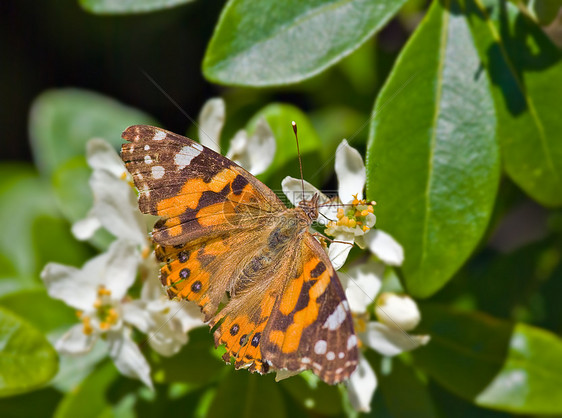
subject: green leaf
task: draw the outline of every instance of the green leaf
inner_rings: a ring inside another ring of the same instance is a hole
[[[539,24],[545,26],[550,24],[557,16],[562,5],[562,0],[529,0],[529,8],[532,12],[537,20]]]
[[[67,306],[63,302],[51,298],[44,289],[35,289],[20,292],[4,296],[0,298],[0,304],[34,325],[34,327],[45,334],[52,332],[63,327],[70,327],[78,322],[75,311]],[[34,309],[29,309],[31,304]]]
[[[0,180],[0,223],[3,229],[0,235],[0,253],[6,258],[12,261],[13,266],[21,280],[21,288],[32,286],[38,282],[36,274],[42,266],[38,256],[35,251],[32,232],[35,221],[42,216],[56,217],[58,213],[55,202],[48,184],[38,178],[32,167],[23,166],[12,176],[7,175]]]
[[[429,344],[413,352],[415,362],[440,384],[457,395],[471,401],[480,406],[524,414],[562,414],[562,340],[550,332],[521,323],[510,323],[476,312],[462,312],[443,307],[430,305],[422,307],[422,323],[418,332],[431,334],[431,340]]]
[[[324,383],[310,372],[306,372],[296,376],[280,381],[279,385],[285,390],[301,405],[308,411],[322,415],[336,415],[342,412],[342,398],[340,392],[336,386],[331,386]]]
[[[467,0],[467,10],[476,44],[483,62],[490,75],[498,120],[498,132],[505,170],[512,180],[530,196],[541,204],[549,206],[562,206],[562,143],[561,139],[562,123],[558,106],[562,95],[562,65],[561,54],[539,27],[519,11],[518,7],[508,2],[497,2],[493,0]]]
[[[154,120],[146,114],[118,102],[113,99],[99,94],[84,90],[68,88],[44,92],[35,101],[32,107],[30,118],[30,132],[33,154],[36,162],[41,172],[50,175],[58,165],[62,164],[72,157],[85,154],[87,140],[96,137],[105,139],[117,148],[122,144],[121,134],[124,129],[133,124],[155,124]]]
[[[322,145],[321,141],[306,114],[296,107],[288,104],[272,103],[257,112],[247,124],[247,130],[251,136],[259,119],[264,117],[271,128],[276,140],[276,150],[273,162],[265,172],[258,176],[262,181],[266,181],[273,190],[281,190],[281,181],[285,176],[290,175],[300,178],[297,147],[291,123],[294,120],[297,124],[300,151],[303,164],[304,177],[312,183],[320,186],[323,179],[321,175],[326,169],[330,170],[333,165],[322,167],[319,151]]]
[[[206,53],[203,64],[204,75],[212,82],[233,85],[258,86],[278,85],[298,82],[319,73],[354,51],[396,14],[406,0],[389,0],[382,2],[374,2],[370,0],[317,0],[305,1],[293,0],[281,2],[273,1],[231,0],[224,8]]]
[[[495,134],[496,123],[487,80],[474,47],[466,20],[459,14],[456,3],[436,1],[402,52],[376,103],[367,152],[367,198],[377,201],[377,226],[393,235],[404,246],[405,256],[402,272],[408,292],[417,297],[426,297],[434,293],[446,283],[470,255],[485,231],[492,209],[498,185],[499,171],[499,160]]]
[[[384,399],[386,407],[392,417],[399,418],[406,418],[414,416],[418,418],[430,418],[438,416],[434,406],[426,383],[416,374],[414,369],[406,365],[398,358],[388,358],[382,360],[391,362],[390,370],[384,373],[377,367],[378,389]]]
[[[95,14],[123,14],[146,13],[166,9],[191,2],[192,0],[79,0],[80,5],[86,10]]]
[[[88,165],[83,155],[78,155],[69,159],[57,167],[53,173],[52,178],[52,182],[56,200],[63,215],[71,222],[75,222],[85,217],[87,213],[92,206],[93,202],[92,192],[89,185],[89,179],[92,173],[92,169]]]
[[[214,355],[213,340],[208,327],[205,326],[194,329],[189,332],[189,339],[187,344],[183,346],[180,352],[171,357],[159,357],[159,359],[151,361],[151,367],[155,382],[162,383],[183,382],[187,383],[192,387],[197,387],[217,379],[226,369],[225,363]]]
[[[57,353],[41,333],[26,321],[7,309],[0,307],[0,396],[8,396],[33,390],[46,383],[55,375],[58,365]]]
[[[238,371],[233,371],[227,375],[218,387],[216,394],[207,415],[208,418],[220,418],[234,415],[247,418],[268,416],[274,418],[281,418],[286,416],[284,401],[277,385],[274,381],[273,375],[262,376],[253,374],[242,370]]]
[[[55,414],[55,418],[78,417],[97,417],[111,410],[111,404],[108,396],[113,382],[118,379],[119,375],[114,365],[110,362],[106,362],[102,366],[98,368],[75,390],[68,393],[60,404]]]
[[[52,418],[53,413],[62,397],[61,393],[51,387],[23,394],[0,399],[0,407],[3,417],[22,417],[45,418]]]

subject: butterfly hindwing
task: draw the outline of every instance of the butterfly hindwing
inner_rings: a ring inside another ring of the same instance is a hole
[[[312,235],[307,232],[301,243],[301,258],[292,276],[287,282],[282,294],[277,303],[265,331],[262,348],[263,357],[269,360],[275,368],[286,369],[291,371],[311,369],[326,382],[333,383],[347,379],[355,369],[358,361],[357,338],[354,331],[353,321],[345,295],[338,277],[322,247]]]

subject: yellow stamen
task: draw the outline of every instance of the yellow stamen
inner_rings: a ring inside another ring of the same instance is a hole
[[[100,325],[100,329],[105,331],[109,329],[110,328],[110,324],[107,322],[101,322]]]
[[[128,177],[127,176],[126,172],[123,172],[120,177],[120,180],[124,180]]]
[[[93,329],[90,322],[90,318],[88,317],[84,317],[82,321],[83,325],[83,333],[86,335],[91,335],[93,331]]]
[[[370,228],[366,225],[364,225],[362,229],[363,229],[364,232],[367,232]]]
[[[142,255],[141,253],[143,259],[147,259],[149,256],[151,251],[149,247],[145,247],[142,251]]]
[[[352,219],[350,219],[348,223],[348,225],[350,228],[354,228],[355,227],[357,223],[356,220]]]
[[[344,212],[343,208],[338,208],[337,213],[337,218],[340,219],[344,216]]]
[[[79,310],[77,310],[76,313],[77,318],[81,319],[83,314],[83,312]]]
[[[368,215],[369,211],[367,210],[362,210],[361,212],[361,216],[363,216],[363,217]]]
[[[367,210],[369,211],[367,212],[374,213],[374,209],[372,205],[369,205]]]
[[[100,286],[98,290],[98,296],[107,296],[111,295],[111,291],[103,286]]]
[[[100,299],[96,299],[94,303],[93,302],[93,306],[95,309],[99,309],[102,305],[102,301]]]
[[[360,216],[361,216],[361,212],[360,211],[356,211],[354,215],[356,218]]]

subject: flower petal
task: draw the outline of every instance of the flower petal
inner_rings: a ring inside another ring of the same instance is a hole
[[[335,160],[335,169],[338,180],[338,193],[341,201],[346,203],[353,200],[353,195],[357,194],[358,199],[362,199],[364,186],[366,181],[366,170],[360,153],[355,149],[349,146],[348,142],[344,139],[339,145],[336,151]]]
[[[330,202],[330,199],[314,186],[305,180],[303,181],[292,177],[288,176],[282,180],[282,188],[283,192],[290,202],[296,207],[297,207],[302,200],[311,200],[315,194],[319,196],[318,203],[319,205]],[[303,192],[303,184],[304,186],[304,195]]]
[[[124,327],[121,332],[111,332],[107,333],[107,340],[109,347],[109,354],[118,370],[124,375],[129,377],[138,379],[145,383],[149,388],[153,389],[153,385],[150,376],[150,367],[148,363],[137,346],[131,338],[131,329]]]
[[[136,247],[129,241],[120,239],[113,242],[107,251],[108,256],[103,273],[103,280],[102,284],[111,291],[111,297],[118,300],[124,297],[127,291],[133,283],[136,277],[138,267],[141,257]]]
[[[406,351],[410,351],[422,345],[425,345],[431,338],[427,335],[411,335],[403,330],[389,327],[383,323],[377,322],[369,322],[367,325],[367,331],[361,335],[361,340],[370,347],[385,356],[394,356]]]
[[[154,325],[149,311],[145,307],[145,302],[138,300],[134,300],[131,302],[125,303],[121,306],[122,312],[123,321],[128,324],[133,326],[142,332],[147,334]]]
[[[225,104],[222,98],[214,98],[207,101],[201,110],[198,119],[199,125],[199,129],[198,137],[201,144],[215,151],[220,153],[220,137],[225,118]]]
[[[84,334],[82,323],[74,326],[67,332],[56,342],[55,347],[58,352],[62,354],[66,354],[75,355],[87,353],[91,350],[99,335],[93,333],[89,335]]]
[[[285,379],[292,377],[301,373],[302,373],[302,369],[301,371],[292,371],[281,369],[280,370],[276,370],[276,374],[275,381],[278,382]]]
[[[377,386],[377,379],[375,373],[366,358],[360,354],[359,357],[359,362],[356,371],[351,376],[346,386],[347,386],[349,398],[352,405],[357,411],[366,412],[370,412],[370,404]]]
[[[380,260],[389,265],[400,266],[404,259],[404,252],[402,246],[390,235],[378,229],[374,229],[365,234],[365,240],[367,245],[371,252],[377,256]]]
[[[147,236],[146,221],[142,214],[138,208],[137,198],[134,191],[126,181],[115,177],[107,171],[101,170],[95,170],[90,179],[90,184],[94,197],[94,204],[92,210],[94,216],[98,218],[102,226],[117,238],[124,238],[132,240],[138,245],[145,246],[147,242]]]
[[[106,253],[102,253],[88,261],[81,270],[77,268],[56,263],[48,263],[41,272],[41,278],[45,284],[48,293],[52,298],[62,300],[68,305],[76,309],[84,311],[91,309],[97,297],[97,293],[98,287],[101,282],[101,273],[108,257]]]
[[[355,313],[365,313],[368,305],[374,301],[382,285],[382,279],[385,268],[384,264],[373,261],[351,268],[346,274],[338,274],[342,281],[346,280],[346,296],[349,302],[351,311]]]
[[[116,178],[121,178],[123,175],[127,176],[129,175],[124,165],[122,160],[112,145],[103,139],[99,138],[94,138],[88,141],[86,151],[88,164],[92,167],[94,171],[101,170],[106,171],[111,174]]]
[[[76,222],[72,226],[72,234],[79,240],[83,241],[91,238],[98,229],[102,226],[99,220],[95,215],[95,212],[91,209],[88,213],[85,218]]]
[[[253,135],[248,140],[246,151],[250,163],[249,167],[245,167],[248,171],[254,175],[257,175],[263,173],[273,161],[276,149],[276,141],[273,133],[267,121],[262,116],[258,121]]]
[[[341,242],[333,242],[329,245],[328,250],[328,255],[333,266],[335,270],[339,270],[344,264],[351,249],[352,249],[354,240],[354,235],[346,233],[339,233],[334,237],[334,241],[343,241]]]

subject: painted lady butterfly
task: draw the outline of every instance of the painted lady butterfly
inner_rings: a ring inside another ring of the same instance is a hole
[[[253,372],[266,373],[270,370],[300,371],[310,369],[324,381],[333,384],[347,379],[356,368],[358,360],[357,340],[345,293],[325,251],[309,231],[309,227],[318,214],[317,197],[294,208],[288,209],[272,190],[234,162],[188,138],[152,126],[138,125],[127,128],[122,136],[127,142],[122,147],[121,155],[139,191],[139,206],[142,212],[160,216],[152,234],[158,260],[166,263],[161,269],[160,278],[171,298],[186,299],[197,303],[214,332],[215,344],[226,346],[225,362],[234,359],[236,368],[248,368]],[[229,300],[224,304],[226,293]]]

